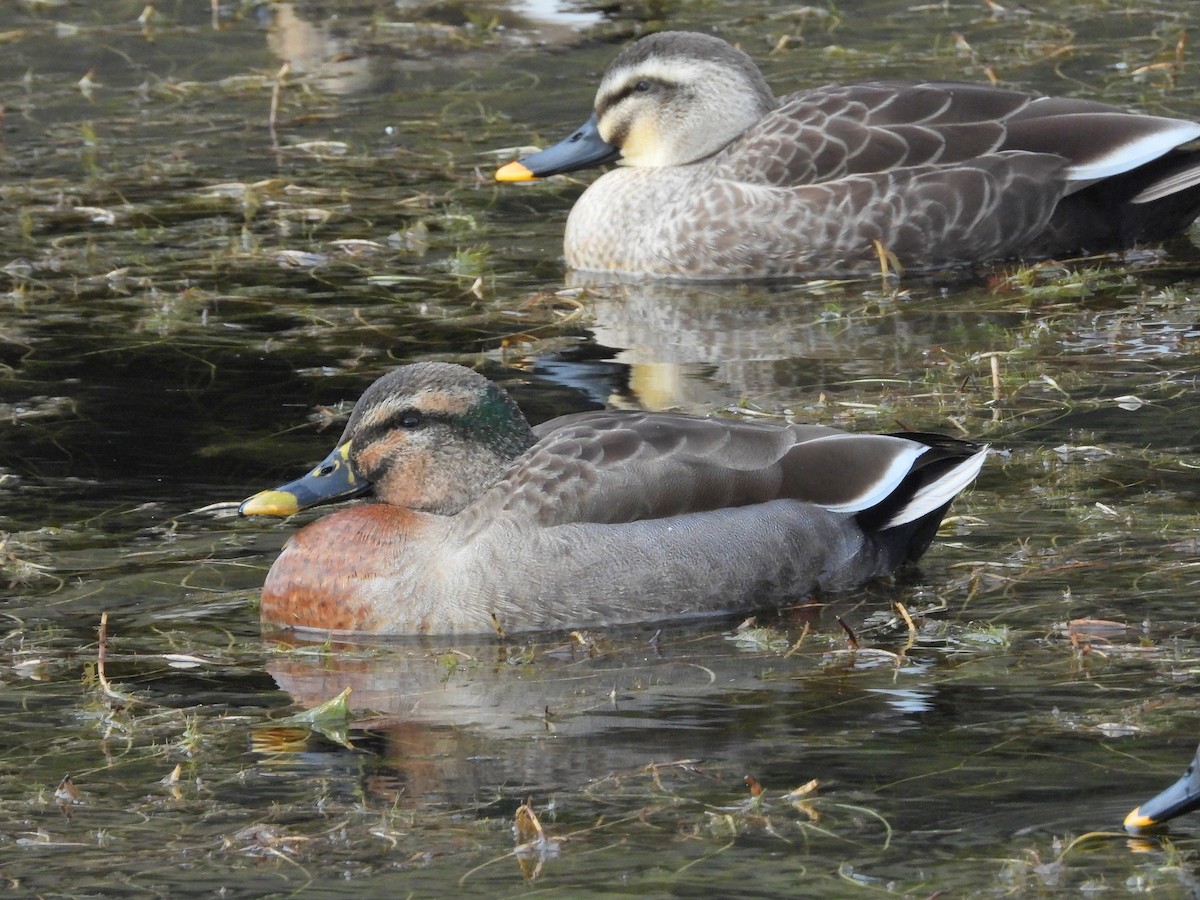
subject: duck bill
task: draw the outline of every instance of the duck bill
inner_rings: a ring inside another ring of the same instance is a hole
[[[1169,787],[1128,814],[1124,822],[1125,828],[1130,831],[1140,831],[1163,823],[1171,819],[1200,807],[1200,747],[1195,757],[1181,778]]]
[[[335,449],[311,471],[301,478],[277,488],[260,492],[244,501],[239,508],[239,514],[244,516],[257,515],[287,516],[312,507],[353,498],[368,493],[372,484],[358,474],[348,457],[350,444],[346,442]]]
[[[618,160],[621,154],[619,148],[605,141],[600,135],[594,114],[578,129],[564,140],[546,149],[515,162],[508,163],[495,173],[496,180],[503,182],[523,181],[590,168]]]

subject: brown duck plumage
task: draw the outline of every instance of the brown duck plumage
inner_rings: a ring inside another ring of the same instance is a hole
[[[878,267],[879,248],[889,251],[907,268],[928,269],[1008,257],[1038,257],[1121,248],[1177,234],[1200,214],[1200,150],[1183,146],[1200,139],[1198,123],[1126,112],[1103,104],[969,84],[880,82],[816,88],[776,99],[750,58],[721,39],[699,33],[661,32],[627,47],[606,70],[598,90],[593,118],[566,141],[498,171],[499,180],[523,180],[617,160],[622,166],[596,179],[571,210],[564,242],[566,261],[573,269],[678,278],[766,277],[844,273]]]
[[[378,501],[332,513],[305,527],[289,541],[273,566],[263,587],[261,615],[270,625],[314,631],[395,634],[512,631],[621,624],[762,608],[802,599],[817,590],[845,590],[889,573],[925,552],[950,501],[976,477],[986,452],[971,444],[935,435],[856,435],[821,426],[760,424],[654,413],[594,412],[561,417],[531,429],[509,395],[487,379],[459,365],[425,363],[401,367],[376,381],[361,398],[335,450],[306,477],[245,501],[244,514],[290,514],[302,508],[368,493]]]

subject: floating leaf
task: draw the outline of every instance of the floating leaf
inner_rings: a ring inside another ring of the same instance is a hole
[[[1071,446],[1064,444],[1053,448],[1053,452],[1066,462],[1077,457],[1089,461],[1093,461],[1113,456],[1113,452],[1098,446],[1090,445]]]
[[[326,737],[337,744],[354,749],[348,737],[348,729],[351,717],[348,699],[352,688],[346,688],[337,696],[306,711],[288,717],[280,724],[304,725]]]
[[[514,852],[523,875],[527,880],[532,881],[538,877],[546,860],[557,856],[559,843],[548,838],[545,833],[529,798],[518,808],[514,816],[513,831],[518,844]]]
[[[77,804],[81,802],[80,793],[78,789],[74,784],[70,775],[65,775],[61,780],[54,793],[55,798],[65,804]]]
[[[323,254],[306,251],[282,250],[275,253],[275,259],[281,266],[302,268],[323,266],[329,262],[329,257]]]
[[[1146,405],[1145,401],[1133,395],[1123,395],[1112,399],[1119,408],[1124,410],[1133,411],[1137,410]]]
[[[518,844],[523,844],[544,839],[544,831],[537,815],[532,806],[531,799],[527,799],[517,810],[514,816],[513,831]]]

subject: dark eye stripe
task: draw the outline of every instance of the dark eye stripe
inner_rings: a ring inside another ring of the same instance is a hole
[[[641,79],[633,84],[629,84],[616,94],[612,101],[615,103],[619,102],[627,97],[636,93],[643,93],[650,90],[655,84],[662,84],[662,82],[653,81],[648,79]],[[645,84],[645,87],[640,87]]]
[[[413,430],[413,426],[404,426],[403,421],[407,418],[414,417],[420,420],[420,426],[429,426],[439,424],[451,424],[460,417],[445,413],[435,413],[408,407],[400,409],[377,422],[365,424],[357,430],[353,437],[354,443],[360,447],[373,443],[389,433],[397,430],[404,431]]]
[[[618,91],[606,97],[599,105],[597,111],[598,116],[602,117],[608,109],[618,104],[631,95],[647,91],[657,86],[666,89],[676,87],[676,84],[659,79],[642,78],[635,82],[627,84]],[[639,86],[646,86],[639,90]]]

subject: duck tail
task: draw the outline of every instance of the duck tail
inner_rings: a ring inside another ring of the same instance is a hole
[[[1024,251],[1030,255],[1061,256],[1068,247],[1073,254],[1081,248],[1086,252],[1128,248],[1140,244],[1166,241],[1183,232],[1200,214],[1200,149],[1185,148],[1174,151],[1151,163],[1125,173],[1106,178],[1070,194],[1061,200],[1042,235]]]
[[[892,435],[924,444],[928,449],[915,462],[907,477],[883,502],[855,516],[864,531],[875,536],[886,548],[895,565],[918,560],[929,547],[952,500],[976,479],[988,454],[988,447],[935,434],[920,432],[905,432]]]

